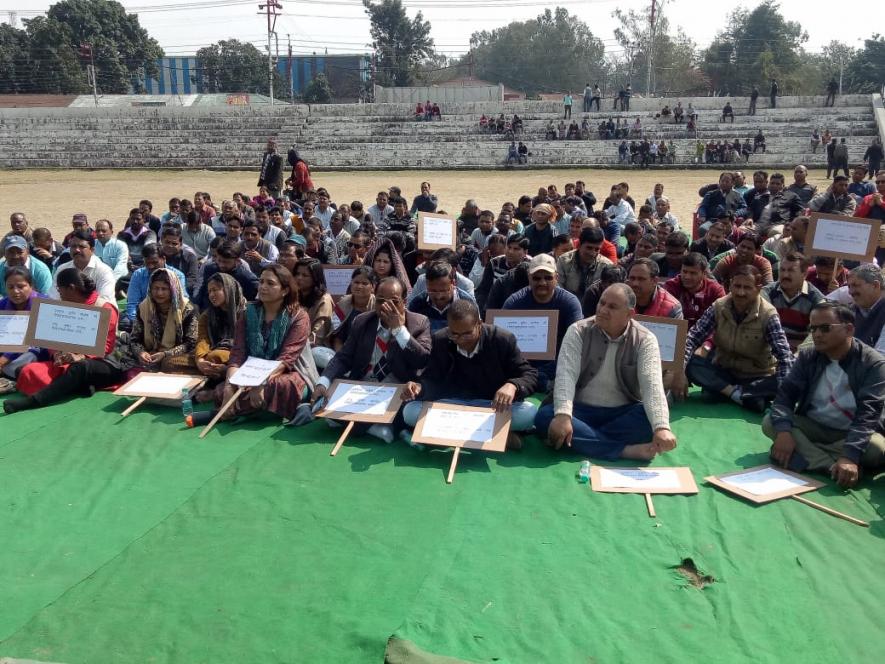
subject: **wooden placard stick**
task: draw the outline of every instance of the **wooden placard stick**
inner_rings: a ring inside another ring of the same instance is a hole
[[[645,493],[645,499],[649,517],[656,518],[656,513],[651,494],[649,493]]]
[[[128,407],[122,412],[121,417],[126,417],[134,411],[141,405],[146,401],[147,397],[145,396],[137,399],[133,404]]]
[[[246,388],[242,387],[238,387],[237,391],[234,394],[229,401],[224,404],[218,412],[199,435],[199,439],[203,439],[240,396]]]
[[[797,501],[835,517],[842,519],[859,526],[865,527],[869,527],[869,523],[848,515],[797,495],[790,496]]]
[[[457,466],[460,452],[462,448],[460,447],[456,447],[455,446],[451,463],[446,480],[447,484],[452,484]]]
[[[354,425],[354,421],[349,421],[340,437],[331,451],[329,456],[336,456],[338,452],[343,445],[346,439],[350,433]]]

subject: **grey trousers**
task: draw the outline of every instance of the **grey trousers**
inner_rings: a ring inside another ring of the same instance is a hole
[[[841,457],[846,435],[845,431],[827,427],[805,416],[794,414],[792,434],[796,442],[796,450],[808,463],[808,470],[815,471],[826,470]],[[870,468],[877,468],[885,465],[885,437],[879,433],[873,434],[859,465]],[[770,415],[766,415],[762,423],[762,432],[773,441],[777,434],[773,427]]]

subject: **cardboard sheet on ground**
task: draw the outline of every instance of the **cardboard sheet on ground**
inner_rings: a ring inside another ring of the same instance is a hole
[[[418,217],[417,228],[417,246],[419,250],[434,250],[442,248],[448,248],[455,249],[457,241],[457,221],[453,216],[421,212]]]
[[[595,465],[591,467],[591,484],[593,491],[601,492],[655,494],[698,494],[698,489],[690,468],[686,467],[658,467],[634,468],[606,467]]]
[[[666,370],[679,371],[683,369],[685,344],[688,328],[688,321],[681,319],[674,319],[666,317],[660,317],[637,315],[633,318],[654,334],[658,341],[662,368]]]
[[[229,381],[231,384],[240,387],[256,387],[264,384],[270,376],[283,363],[273,360],[268,360],[252,357],[248,357],[246,361],[237,370],[231,377]]]
[[[379,423],[389,423],[394,420],[402,402],[401,396],[404,385],[400,384],[354,381],[338,379],[329,387],[327,405],[315,414],[319,417],[349,421]]]
[[[29,322],[25,342],[30,346],[52,349],[100,357],[104,357],[110,321],[110,310],[104,307],[99,307],[63,301],[37,299],[34,303]]]
[[[807,233],[807,256],[827,256],[865,262],[872,262],[876,249],[879,243],[879,233],[881,221],[874,219],[855,218],[823,213],[813,213],[809,215],[811,219]]]
[[[720,488],[758,504],[766,503],[775,500],[816,490],[825,485],[821,482],[771,465],[764,465],[748,469],[712,476],[706,477],[705,480]]]
[[[114,392],[117,396],[144,397],[171,400],[180,400],[182,390],[186,388],[193,391],[205,382],[205,377],[191,375],[142,372]]]
[[[351,265],[347,266],[341,266],[324,264],[322,267],[326,281],[328,292],[336,302],[347,293],[351,280],[352,273],[356,266]]]
[[[25,342],[26,335],[31,312],[4,311],[0,311],[0,352],[22,352],[27,350],[29,346]]]
[[[555,359],[559,312],[555,310],[544,311],[491,309],[486,312],[486,323],[496,325],[513,333],[517,340],[517,344],[524,357],[529,360],[548,360]]]

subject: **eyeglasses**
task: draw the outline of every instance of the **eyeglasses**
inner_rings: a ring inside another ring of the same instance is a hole
[[[350,248],[354,248],[358,249],[364,247],[364,245],[359,243],[354,243],[350,242],[346,245]]]
[[[394,298],[384,298],[376,296],[376,304],[381,305],[388,302],[394,304],[401,302],[401,298],[398,297]]]
[[[823,334],[827,334],[835,327],[840,327],[845,325],[845,323],[839,323],[835,324],[831,324],[809,325],[808,328],[809,332],[813,333],[817,331],[821,332]]]
[[[476,330],[472,329],[468,331],[459,333],[453,332],[448,328],[447,333],[448,338],[454,341],[461,340],[459,339],[469,338],[475,334]]]

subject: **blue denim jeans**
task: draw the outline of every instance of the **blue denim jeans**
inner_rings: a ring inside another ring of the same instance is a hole
[[[511,411],[511,422],[510,431],[521,432],[530,429],[534,424],[535,417],[538,411],[537,406],[531,403],[523,401],[517,401],[512,404]],[[414,428],[424,403],[423,401],[413,401],[406,404],[402,410],[404,421],[409,428]],[[491,401],[487,400],[439,399],[439,402],[458,405],[482,407],[491,407]]]
[[[626,445],[647,443],[653,439],[653,432],[642,403],[638,402],[617,407],[598,407],[574,403],[572,416],[573,434],[570,448],[580,454],[601,459],[618,459]],[[541,407],[535,420],[539,435],[545,435],[554,416],[553,405],[549,404]]]

